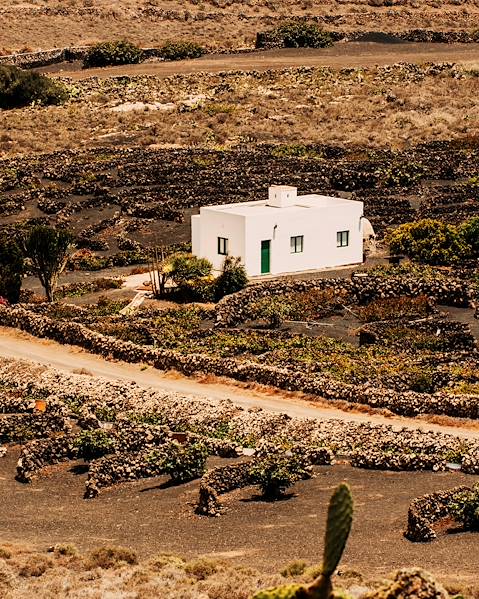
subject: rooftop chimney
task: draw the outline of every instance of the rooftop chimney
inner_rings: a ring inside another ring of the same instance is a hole
[[[297,199],[297,188],[292,186],[280,185],[271,185],[268,190],[268,198],[267,205],[269,206],[281,208],[292,206],[296,203]]]

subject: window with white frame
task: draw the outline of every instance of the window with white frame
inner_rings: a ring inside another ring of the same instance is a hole
[[[218,237],[217,242],[218,240],[218,254],[221,255],[228,255],[228,238]]]
[[[349,231],[341,231],[337,232],[337,247],[347,247],[349,244]]]
[[[290,239],[290,252],[293,253],[302,253],[303,251],[304,240],[304,236],[300,235],[302,236],[292,236]]]

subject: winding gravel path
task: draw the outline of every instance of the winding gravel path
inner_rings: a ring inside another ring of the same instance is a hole
[[[325,406],[323,402],[315,403],[278,390],[271,393],[249,390],[228,381],[215,381],[212,376],[205,382],[176,373],[167,373],[148,367],[116,361],[110,361],[76,347],[59,344],[49,340],[39,339],[27,334],[10,328],[0,327],[0,356],[11,358],[27,360],[45,365],[67,373],[79,373],[86,372],[91,375],[113,380],[130,382],[134,381],[140,386],[168,392],[174,392],[190,396],[194,399],[206,398],[217,401],[229,399],[242,408],[260,407],[271,412],[282,412],[297,418],[338,419],[343,421],[368,422],[379,424],[391,424],[401,427],[434,431],[469,438],[479,439],[479,429],[432,424],[416,419],[397,416],[387,417],[381,415],[350,411],[343,411],[337,408]]]

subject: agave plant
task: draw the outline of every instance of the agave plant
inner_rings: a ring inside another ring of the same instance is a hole
[[[337,488],[330,499],[324,545],[323,561],[320,575],[310,585],[293,584],[259,591],[251,599],[330,599],[334,598],[331,578],[337,567],[342,555],[351,529],[353,510],[353,500],[349,486],[342,482]]]

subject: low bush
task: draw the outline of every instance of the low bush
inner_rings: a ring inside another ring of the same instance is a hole
[[[83,61],[83,68],[87,68],[111,66],[140,63],[144,58],[144,53],[139,47],[125,40],[114,41],[99,43],[90,48]]]
[[[250,471],[251,478],[260,486],[264,498],[273,501],[277,500],[284,496],[286,490],[296,482],[301,479],[310,478],[311,474],[310,467],[300,455],[277,448],[269,448],[265,447],[257,451],[258,459],[254,461]]]
[[[186,564],[185,568],[185,572],[190,575],[195,577],[198,580],[204,580],[218,571],[219,565],[217,561],[212,559],[203,557],[191,561]]]
[[[205,49],[195,42],[183,41],[177,42],[167,41],[160,49],[160,56],[166,60],[172,60],[191,59],[200,57],[205,53]]]
[[[79,449],[80,455],[86,460],[93,460],[103,456],[114,451],[114,440],[104,431],[100,429],[82,431],[75,440],[75,444]]]
[[[164,471],[168,474],[175,483],[183,483],[200,477],[205,473],[206,461],[209,453],[207,447],[201,443],[195,443],[187,446],[183,446],[178,443],[173,443],[167,454],[164,464]]]
[[[218,301],[225,296],[236,292],[246,287],[248,281],[248,277],[244,266],[240,263],[240,259],[229,256],[227,256],[224,261],[221,274],[219,275],[215,281],[215,288],[214,290],[215,300]]]
[[[477,485],[470,490],[465,491],[458,496],[454,498],[454,502],[450,505],[451,512],[454,517],[462,523],[465,530],[479,530],[479,485]]]
[[[64,86],[44,75],[38,73],[20,70],[18,67],[7,65],[0,66],[0,109],[11,109],[24,107],[32,104],[45,105],[56,105],[61,104],[68,99],[68,94]]]
[[[94,550],[89,555],[86,562],[87,569],[93,569],[98,567],[104,569],[108,569],[120,566],[125,563],[131,565],[136,565],[138,562],[137,554],[133,551],[127,548],[111,546],[113,547],[105,547]]]
[[[380,298],[358,309],[359,318],[364,322],[371,322],[395,319],[407,317],[423,317],[432,313],[433,309],[431,303],[426,296],[422,295],[414,298],[403,296],[396,298]]]
[[[310,23],[303,21],[293,21],[282,24],[270,33],[271,36],[282,40],[284,47],[291,48],[305,47],[314,48],[323,48],[333,45],[333,39],[330,33],[323,31],[320,26],[314,23]]]

